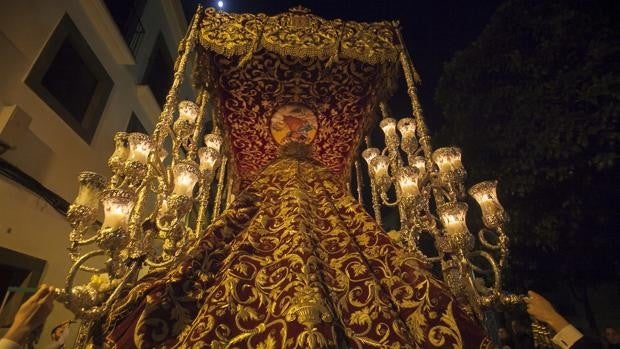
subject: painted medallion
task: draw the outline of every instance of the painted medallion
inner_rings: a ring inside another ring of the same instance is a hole
[[[272,115],[270,128],[272,136],[278,144],[285,144],[291,141],[308,144],[312,142],[316,135],[318,125],[315,113],[307,107],[299,104],[289,104],[281,107]]]

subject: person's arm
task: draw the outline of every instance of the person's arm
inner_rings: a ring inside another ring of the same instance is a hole
[[[535,319],[545,323],[556,332],[556,333],[552,340],[557,346],[563,349],[567,349],[571,348],[576,349],[575,345],[579,345],[579,341],[583,339],[583,334],[580,332],[555,310],[551,303],[543,297],[535,292],[531,291],[528,291],[528,295],[525,299],[527,306],[527,312]]]
[[[53,301],[55,297],[52,287],[42,285],[37,292],[21,305],[16,314],[13,323],[5,335],[0,341],[0,349],[7,349],[20,348],[25,342],[28,335],[44,323],[45,319],[49,316],[53,307]]]

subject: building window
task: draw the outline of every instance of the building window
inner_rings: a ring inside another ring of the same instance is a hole
[[[141,21],[141,18],[146,4],[146,0],[104,0],[110,14],[114,21],[117,25],[126,43],[135,57],[143,38],[145,31]]]
[[[91,141],[114,83],[69,16],[65,14],[38,58],[26,79],[26,84],[32,89],[79,135],[88,143]]]
[[[140,121],[136,114],[132,112],[131,117],[130,117],[126,131],[128,133],[138,132],[143,133],[147,133],[146,129],[142,123]]]
[[[142,83],[149,86],[160,107],[163,107],[166,96],[173,81],[173,61],[162,34],[160,33],[155,42],[143,79]]]

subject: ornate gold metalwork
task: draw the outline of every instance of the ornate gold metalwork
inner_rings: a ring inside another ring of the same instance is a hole
[[[201,25],[201,34],[200,41],[204,48],[229,57],[236,56],[246,57],[264,48],[279,55],[306,58],[310,57],[335,61],[339,59],[353,59],[372,64],[377,64],[397,61],[399,49],[397,38],[390,22],[363,23],[338,20],[327,20],[310,14],[308,10],[297,7],[288,12],[272,16],[261,14],[235,14],[218,11],[213,8],[206,9]]]

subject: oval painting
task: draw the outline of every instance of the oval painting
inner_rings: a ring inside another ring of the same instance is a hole
[[[276,142],[281,145],[293,141],[308,144],[312,142],[315,138],[318,126],[316,115],[310,108],[299,104],[289,104],[281,107],[271,116],[270,127],[271,133]]]

